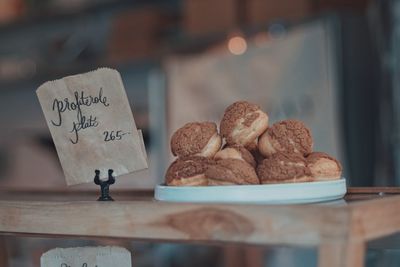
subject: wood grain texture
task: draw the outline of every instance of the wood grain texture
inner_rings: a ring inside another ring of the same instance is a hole
[[[364,266],[366,243],[369,240],[400,232],[400,215],[398,211],[400,207],[400,196],[392,196],[383,198],[352,203],[348,208],[350,217],[347,236],[341,240],[333,240],[328,238],[322,240],[319,246],[318,267],[332,267],[336,266],[351,267],[359,267]]]
[[[367,241],[373,239],[390,235],[400,231],[400,196],[393,196],[389,197],[367,201],[356,202],[349,206],[351,213],[351,220],[352,222],[350,231],[353,238],[357,240],[363,240]]]
[[[237,242],[253,244],[276,244],[315,245],[319,243],[321,236],[336,239],[346,235],[349,217],[347,211],[338,207],[331,207],[314,205],[292,206],[234,205],[206,205],[163,203],[152,201],[121,201],[112,203],[86,202],[39,202],[17,201],[0,201],[0,232],[40,234],[113,237],[117,237],[179,241],[208,241]]]
[[[0,187],[0,200],[34,200],[38,201],[43,200],[43,201],[90,200],[94,200],[98,198],[99,193],[98,188],[91,189],[61,188],[41,189],[23,188],[13,189]],[[346,199],[351,198],[362,198],[366,195],[371,195],[371,198],[378,198],[390,196],[393,194],[400,194],[400,187],[349,187],[347,190]],[[112,193],[116,198],[118,200],[144,200],[149,201],[153,200],[154,190],[146,189],[119,189],[112,189]],[[381,191],[385,195],[378,196]]]
[[[169,241],[209,243],[218,242],[266,245],[292,245],[319,246],[319,266],[325,267],[338,266],[363,266],[365,254],[365,241],[389,235],[400,231],[400,196],[392,195],[370,200],[352,202],[339,205],[320,204],[304,205],[241,205],[164,203],[151,200],[146,195],[142,200],[120,201],[105,203],[93,201],[22,201],[0,200],[0,232],[7,233],[38,235],[96,237],[146,239],[156,241]],[[248,254],[236,255],[235,249],[226,251],[231,257],[226,258],[228,264],[230,260],[244,262]],[[261,259],[263,254],[255,253]]]

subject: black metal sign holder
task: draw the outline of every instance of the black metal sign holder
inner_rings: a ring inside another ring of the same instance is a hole
[[[104,181],[100,179],[100,172],[99,170],[95,170],[95,175],[94,182],[95,184],[100,186],[101,194],[101,195],[98,199],[98,201],[114,201],[112,197],[109,194],[109,186],[115,183],[115,179],[112,174],[114,170],[110,169],[108,171],[108,180],[106,180]]]

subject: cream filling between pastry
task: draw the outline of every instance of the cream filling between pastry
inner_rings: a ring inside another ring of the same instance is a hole
[[[263,156],[268,157],[272,155],[277,152],[277,149],[274,148],[279,146],[279,143],[271,138],[271,136],[267,133],[269,132],[265,132],[260,138],[258,143],[259,149],[260,152]]]
[[[210,186],[225,185],[235,185],[237,184],[227,181],[223,181],[214,179],[210,179],[209,177],[208,181],[208,185]]]
[[[261,111],[256,111],[254,112],[259,114],[258,118],[255,119],[250,126],[246,126],[243,124],[246,118],[242,118],[237,121],[236,126],[232,131],[231,136],[234,140],[236,144],[240,144],[244,146],[245,146],[250,143],[251,143],[267,129],[268,125],[268,118],[267,114]]]
[[[214,159],[230,159],[228,158],[235,159],[244,160],[240,152],[238,151],[234,148],[229,148],[229,147],[220,151],[215,154]]]
[[[267,179],[261,180],[261,183],[264,184],[268,184],[285,183],[293,183],[310,182],[314,181],[316,180],[312,177],[308,176],[302,176],[300,177],[284,179]]]
[[[174,179],[167,185],[174,186],[204,186],[208,184],[208,181],[204,174],[199,174],[191,177]]]
[[[203,148],[201,152],[196,154],[198,156],[209,157],[213,157],[219,150],[222,144],[222,138],[216,132],[210,139],[204,148]]]

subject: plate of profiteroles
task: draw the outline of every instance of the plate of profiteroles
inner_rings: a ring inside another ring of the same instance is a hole
[[[326,153],[313,151],[313,141],[310,129],[301,121],[292,119],[283,120],[270,125],[268,115],[256,105],[245,101],[237,101],[226,108],[219,126],[219,133],[215,122],[190,122],[175,131],[171,138],[171,152],[176,158],[166,171],[164,184],[155,186],[155,199],[162,201],[179,202],[218,203],[257,203],[274,204],[309,203],[333,200],[342,198],[346,192],[346,184],[345,179],[341,177],[342,171],[341,164],[333,157]]]

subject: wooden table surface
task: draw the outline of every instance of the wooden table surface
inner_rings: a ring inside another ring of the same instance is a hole
[[[301,205],[266,205],[167,203],[153,200],[151,191],[134,191],[113,192],[112,196],[119,201],[111,202],[95,202],[97,192],[81,192],[55,191],[51,192],[7,191],[0,191],[0,232],[11,234],[93,237],[108,237],[142,239],[156,241],[209,242],[213,243],[227,242],[264,245],[271,244],[309,246],[319,246],[319,266],[363,266],[366,241],[389,235],[400,231],[400,188],[350,188],[345,200],[337,202]]]

